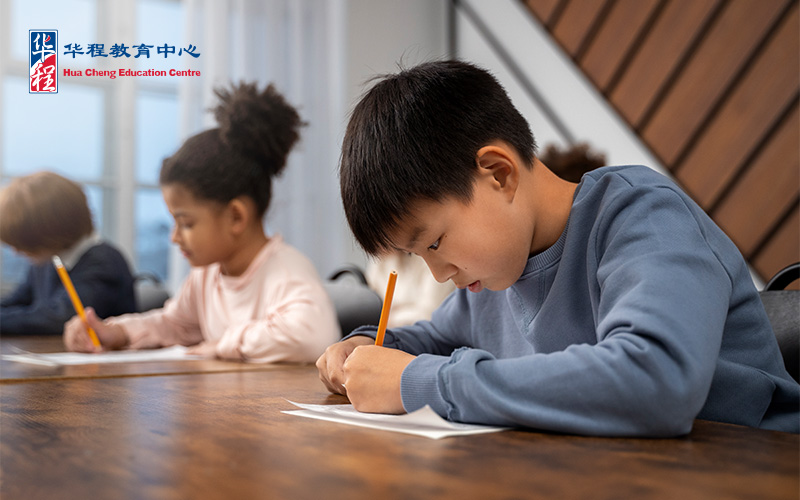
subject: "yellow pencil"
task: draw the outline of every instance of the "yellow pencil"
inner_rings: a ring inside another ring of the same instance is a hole
[[[82,320],[95,347],[102,347],[97,336],[93,329],[89,326],[85,311],[79,297],[69,276],[61,260],[58,256],[53,256],[52,261],[63,284],[69,295],[75,310]]]
[[[384,299],[376,337],[375,341],[375,345],[382,346],[390,311],[397,275],[396,271],[392,271],[390,274]]]

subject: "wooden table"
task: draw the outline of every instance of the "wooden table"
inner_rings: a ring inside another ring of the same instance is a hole
[[[138,377],[53,378],[48,380],[8,382],[0,386],[0,495],[4,500],[58,498],[124,499],[265,498],[291,499],[542,498],[797,499],[800,491],[799,436],[697,420],[690,436],[674,439],[619,439],[576,437],[522,430],[436,440],[309,419],[280,413],[294,408],[284,398],[312,404],[345,403],[344,398],[326,393],[313,366],[282,366],[260,371],[217,372]]]
[[[48,380],[70,378],[95,378],[200,373],[240,371],[274,369],[275,365],[248,363],[208,359],[210,360],[158,361],[143,363],[98,364],[92,365],[71,365],[54,367],[15,362],[0,361],[0,384],[14,382],[36,380]],[[61,336],[32,336],[30,337],[18,337],[0,338],[0,354],[15,354],[14,348],[36,353],[65,352]]]

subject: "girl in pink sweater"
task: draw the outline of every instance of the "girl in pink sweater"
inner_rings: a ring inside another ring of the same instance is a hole
[[[261,92],[254,84],[242,84],[231,91],[216,90],[221,103],[214,111],[219,127],[202,132],[188,139],[174,155],[164,161],[159,178],[163,197],[175,221],[172,239],[193,267],[180,292],[161,309],[100,320],[91,309],[87,310],[88,323],[98,335],[104,349],[151,348],[178,344],[192,346],[189,353],[225,359],[267,362],[312,362],[341,335],[335,312],[312,262],[277,236],[266,236],[262,221],[270,202],[272,178],[283,170],[290,150],[299,137],[298,130],[302,123],[298,114],[271,85]],[[95,350],[80,319],[75,317],[64,326],[64,341],[69,350],[87,352]]]

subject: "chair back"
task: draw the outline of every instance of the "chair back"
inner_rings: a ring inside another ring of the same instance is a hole
[[[323,284],[333,303],[343,335],[347,335],[355,329],[363,325],[378,325],[382,306],[382,300],[379,295],[369,288],[363,272],[359,267],[352,265],[345,265],[335,270]]]
[[[800,278],[800,263],[795,263],[781,270],[769,281],[760,295],[762,301],[777,339],[787,371],[796,380],[800,382],[800,290],[784,290],[787,285]]]
[[[165,286],[157,276],[151,273],[144,272],[137,274],[134,278],[134,291],[137,307],[137,312],[143,312],[162,307],[170,295]]]

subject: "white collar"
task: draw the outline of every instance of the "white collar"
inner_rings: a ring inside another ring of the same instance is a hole
[[[100,243],[101,239],[99,235],[93,232],[88,236],[80,240],[74,245],[68,249],[59,253],[58,255],[67,270],[71,270],[85,253],[92,247]]]

